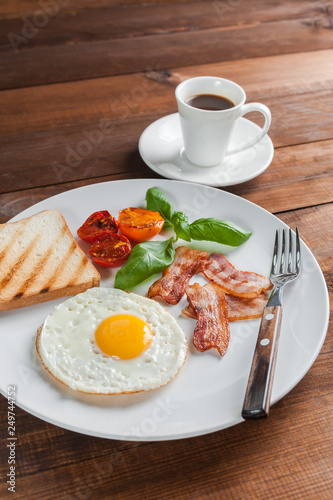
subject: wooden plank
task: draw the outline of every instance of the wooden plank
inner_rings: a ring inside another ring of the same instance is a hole
[[[185,79],[197,76],[208,75],[226,78],[235,81],[245,89],[249,100],[261,100],[267,97],[293,95],[332,89],[333,83],[333,50],[327,50],[296,53],[256,58],[251,58],[239,61],[227,61],[211,64],[206,64],[197,66],[174,68],[170,70],[169,82],[179,82]]]
[[[61,12],[79,12],[87,9],[91,10],[100,9],[111,6],[123,8],[130,6],[144,6],[148,4],[175,4],[179,2],[179,0],[99,0],[49,0],[49,4],[56,3],[61,8]],[[48,5],[48,0],[41,0],[37,3],[36,0],[15,0],[15,2],[0,2],[0,19],[9,19],[26,16],[33,16],[34,13],[45,10],[45,5]],[[323,2],[318,2],[318,8],[329,8],[329,6]],[[193,2],[193,0],[182,0],[182,3],[188,3]]]
[[[0,188],[6,192],[19,187],[32,187],[55,184],[82,179],[88,179],[111,174],[122,174],[130,178],[132,170],[138,170],[144,166],[137,149],[137,143],[140,132],[149,124],[150,120],[146,118],[142,120],[122,121],[107,123],[103,129],[98,122],[85,129],[80,126],[30,134],[7,137],[1,145],[6,152],[1,161],[2,165],[2,180]]]
[[[333,202],[333,171],[332,167],[333,147],[333,140],[316,143],[276,149],[272,165],[260,176],[246,183],[224,189],[247,199],[274,213],[320,204]],[[52,173],[56,178],[56,185],[39,188],[38,187],[17,191],[18,179],[23,176],[26,186],[29,180],[26,171],[28,167],[24,167],[12,177],[16,180],[16,190],[13,179],[11,184],[13,191],[0,195],[0,221],[4,222],[26,208],[42,200],[66,190],[98,182],[135,177],[148,178],[160,177],[144,164],[137,153],[133,153],[129,161],[123,165],[117,156],[111,168],[111,161],[104,160],[106,172],[112,168],[113,173],[108,175],[98,176],[96,174],[103,171],[101,162],[85,160],[84,165],[80,167],[78,176],[75,167],[66,169],[66,165],[51,168],[43,167],[42,171],[46,170],[43,179],[47,179],[50,185]],[[37,185],[36,178],[42,167],[38,166],[34,177],[30,181],[33,186]],[[75,174],[78,179],[72,182],[65,181]],[[87,177],[91,173],[95,174],[94,178]],[[87,178],[82,180],[84,173]],[[308,189],[311,182],[311,190]],[[119,165],[117,174],[118,159]]]
[[[144,71],[148,68],[165,69],[177,66],[187,66],[273,55],[333,48],[333,40],[329,23],[316,23],[315,19],[299,19],[227,28],[218,28],[188,32],[141,36],[133,38],[84,42],[77,44],[68,44],[45,47],[27,48],[14,55],[12,50],[1,51],[1,68],[2,76],[0,85],[2,89],[76,80]],[[44,63],[52,60],[52,64]]]
[[[120,119],[94,122],[70,127],[61,127],[51,130],[31,132],[4,137],[0,140],[2,172],[1,192],[86,179],[108,175],[111,171],[115,174],[130,175],[131,170],[143,168],[143,163],[138,154],[137,145],[140,135],[146,127],[160,115],[150,115],[141,117],[139,113],[136,119]],[[318,155],[318,143],[313,149],[310,145],[304,146],[304,151],[308,151],[308,157],[304,158],[303,147],[297,148],[297,159],[288,159],[288,153],[277,157],[281,160],[268,170],[274,176],[276,167],[284,177],[283,165],[297,162],[302,176],[302,167],[318,184],[318,191],[312,190],[308,197],[313,203],[321,201],[324,188],[326,201],[330,194],[325,188],[323,182],[330,182],[332,170],[328,154],[332,152],[333,116],[328,111],[331,100],[331,92],[325,91],[321,93],[298,94],[294,96],[283,96],[264,100],[272,110],[273,120],[270,135],[276,147],[295,145],[312,141],[330,140],[322,145],[324,155]],[[283,196],[284,202],[297,204],[302,202],[303,198]],[[318,178],[311,173],[311,168],[320,173]],[[309,167],[303,167],[304,161],[309,163]],[[269,197],[263,194],[263,203]],[[304,106],[304,102],[311,103],[311,105]],[[170,111],[175,111],[173,103]],[[277,177],[275,185],[281,181]],[[291,148],[290,153],[295,153]]]
[[[68,190],[96,183],[124,179],[128,178],[132,179],[139,178],[159,178],[159,176],[146,167],[144,167],[137,170],[132,169],[130,174],[113,174],[101,177],[96,177],[92,179],[78,181],[39,188],[28,189],[4,194],[0,194],[0,223],[4,223],[27,208],[37,203],[50,197]]]
[[[61,5],[50,10],[50,15],[38,7],[44,3],[35,4],[36,11],[29,16],[25,22],[20,14],[14,19],[7,19],[0,22],[0,48],[11,47],[8,32],[23,36],[28,24],[34,35],[29,40],[29,44],[23,44],[25,48],[30,50],[35,47],[60,45],[68,43],[75,44],[82,42],[123,38],[189,31],[195,31],[203,29],[236,26],[242,26],[266,22],[296,19],[313,19],[324,24],[328,14],[325,2],[300,1],[296,3],[291,1],[280,3],[270,0],[252,0],[244,2],[241,9],[237,5],[227,4],[219,0],[210,2],[194,2],[153,4],[131,5],[111,5],[90,9],[80,8],[67,10],[71,2],[66,2],[63,9]]]
[[[333,140],[316,143],[304,144],[297,146],[276,149],[272,164],[262,175],[246,183],[226,189],[253,202],[273,213],[297,209],[302,207],[332,202],[333,198]]]
[[[263,499],[267,498],[284,499],[286,490],[290,499],[300,499],[298,484],[302,483],[302,498],[330,498],[324,495],[332,485],[331,443],[329,438],[331,430],[327,415],[333,408],[331,395],[304,401],[295,406],[279,403],[273,407],[269,419],[258,422],[246,422],[236,427],[205,436],[180,441],[128,445],[122,448],[115,442],[80,435],[76,438],[69,431],[63,435],[50,429],[40,438],[46,426],[41,422],[39,436],[36,432],[22,449],[21,464],[26,491],[34,492],[34,498],[59,499],[59,484],[61,484],[62,499],[85,498],[107,498],[111,493],[113,498],[121,500],[131,498],[138,500],[146,497],[164,499],[192,499],[194,490],[198,498],[218,495],[222,490],[231,498]],[[32,417],[19,413],[21,426],[25,418],[29,421]],[[15,496],[20,499],[27,498],[21,489]],[[56,443],[58,439],[64,445],[60,448]],[[276,463],[283,463],[284,467],[277,467]],[[250,479],[256,476],[256,484]],[[53,466],[56,455],[57,467]],[[289,395],[284,402],[289,403]],[[270,481],[265,480],[269,473]],[[52,454],[49,446],[52,442]]]
[[[0,106],[2,117],[0,124],[0,137],[10,135],[70,126],[81,124],[86,126],[103,117],[113,120],[131,118],[148,115],[161,115],[176,111],[176,104],[174,96],[174,90],[178,83],[188,78],[203,75],[219,76],[236,81],[246,90],[248,101],[264,101],[271,96],[285,96],[333,90],[333,50],[318,51],[249,59],[242,61],[221,62],[213,65],[208,64],[190,67],[177,67],[165,72],[157,68],[141,73],[59,84],[4,91],[0,92]]]

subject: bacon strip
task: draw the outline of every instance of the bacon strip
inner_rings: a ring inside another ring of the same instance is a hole
[[[228,317],[229,322],[259,318],[262,316],[263,310],[266,304],[268,299],[268,295],[266,292],[262,292],[261,294],[254,298],[247,299],[242,297],[237,297],[229,294],[225,294]],[[183,309],[182,312],[185,316],[196,319],[196,315],[190,305],[189,305]]]
[[[198,321],[193,334],[193,341],[194,345],[198,351],[203,352],[212,348],[216,348],[222,357],[225,353],[228,346],[230,337],[225,295],[222,289],[217,285],[212,283],[208,283],[203,287],[196,283],[186,287],[185,291],[190,305]]]
[[[208,259],[209,253],[181,246],[181,247],[176,248],[175,258],[172,264],[163,272],[162,277],[152,284],[148,292],[148,297],[151,298],[158,296],[162,297],[168,304],[177,304],[181,299],[189,282],[191,277],[199,272],[204,261]]]
[[[271,281],[267,278],[261,275],[251,272],[238,271],[223,255],[216,253],[212,253],[207,261],[202,265],[202,271],[205,277],[210,281],[216,283],[221,286],[224,291],[228,293],[239,297],[250,298],[258,296],[262,291],[266,291],[272,287]]]

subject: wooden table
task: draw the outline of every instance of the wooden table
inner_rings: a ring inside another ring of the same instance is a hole
[[[140,135],[146,126],[158,118],[176,111],[174,88],[181,80],[198,75],[215,75],[233,79],[245,88],[249,101],[259,100],[270,107],[273,119],[270,134],[275,146],[273,163],[260,177],[226,190],[254,202],[274,214],[293,228],[297,225],[305,242],[318,260],[332,294],[333,206],[333,3],[317,1],[231,0],[200,1],[152,0],[9,0],[0,4],[0,110],[1,179],[0,188],[0,221],[5,222],[29,206],[57,193],[88,184],[118,179],[158,177],[141,161],[137,146]],[[94,438],[65,430],[44,422],[17,408],[17,480],[15,498],[44,499],[144,499],[232,498],[237,499],[332,499],[333,467],[332,324],[327,338],[315,364],[297,386],[272,408],[269,419],[244,423],[210,435],[175,441],[139,443]],[[7,401],[1,396],[1,498],[11,497],[4,478],[8,471],[6,442],[7,428]],[[103,140],[84,149],[82,140],[102,122],[106,125]]]

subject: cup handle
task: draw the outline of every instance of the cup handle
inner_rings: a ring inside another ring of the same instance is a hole
[[[265,121],[264,125],[256,137],[248,141],[237,147],[227,151],[225,155],[230,155],[238,153],[255,145],[265,136],[269,129],[271,122],[271,113],[269,109],[266,105],[259,103],[248,103],[243,105],[240,111],[240,117],[250,112],[254,111],[258,111],[264,115]]]

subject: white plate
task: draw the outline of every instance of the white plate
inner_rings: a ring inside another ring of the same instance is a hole
[[[187,160],[183,152],[183,142],[180,123],[179,114],[175,113],[162,118],[149,125],[142,134],[139,141],[139,151],[142,158],[151,169],[166,178],[194,182],[211,186],[229,186],[245,182],[256,177],[265,171],[273,159],[274,149],[271,139],[267,135],[256,145],[240,153],[225,157],[221,164],[213,167],[205,168],[196,166]],[[256,124],[244,118],[240,118],[237,122],[231,141],[232,148],[251,139],[257,135],[260,129]]]
[[[65,298],[16,310],[0,313],[0,389],[5,396],[9,385],[17,385],[17,404],[33,415],[64,428],[90,435],[107,438],[135,440],[167,440],[200,435],[229,427],[242,421],[241,410],[260,320],[232,323],[230,347],[223,358],[210,351],[203,353],[196,352],[191,342],[195,321],[181,316],[181,310],[187,302],[185,297],[179,305],[168,307],[188,336],[190,348],[185,365],[174,381],[158,390],[140,394],[110,397],[77,396],[75,392],[68,390],[69,394],[54,386],[36,364],[34,342],[36,331],[53,307]],[[246,243],[230,252],[229,259],[238,268],[268,275],[275,229],[286,226],[265,210],[241,198],[213,188],[190,183],[162,180],[129,180],[96,184],[65,192],[36,204],[23,212],[13,220],[34,214],[45,209],[57,209],[63,214],[73,234],[93,211],[107,209],[114,215],[127,206],[144,206],[146,189],[155,185],[161,188],[176,209],[186,211],[191,220],[212,216],[229,220],[252,231],[253,235]],[[272,398],[273,404],[290,391],[307,372],[318,355],[327,331],[329,310],[328,293],[322,273],[311,251],[302,243],[303,271],[300,277],[286,288],[284,296],[284,314]],[[114,270],[104,270],[102,287],[112,284]],[[219,250],[218,245],[198,242],[197,247]],[[147,293],[150,281],[135,291]],[[204,280],[198,276],[191,281]],[[82,247],[87,249],[90,245],[83,243]]]

